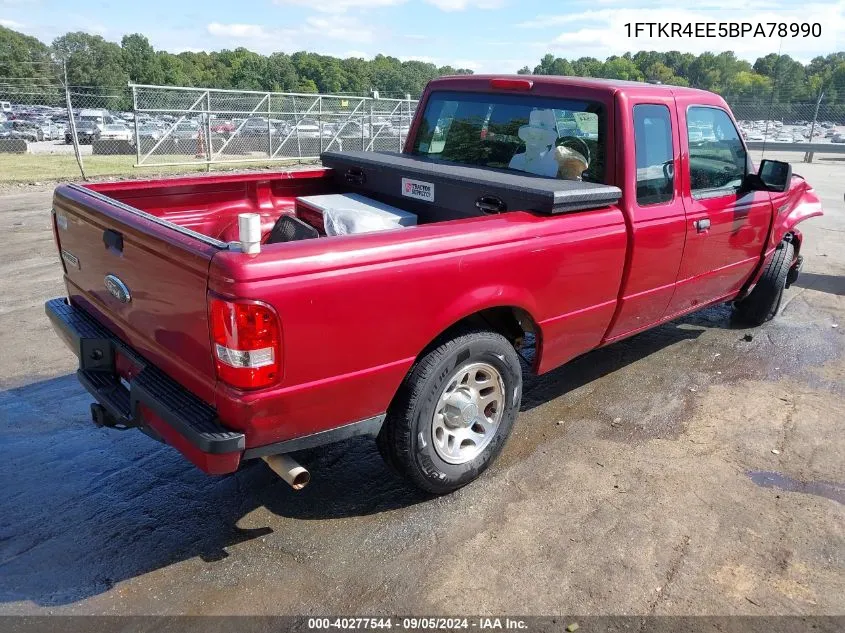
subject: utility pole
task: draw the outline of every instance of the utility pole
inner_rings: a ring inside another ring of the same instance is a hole
[[[67,75],[66,60],[62,59],[64,89],[65,88],[66,105],[68,113],[68,122],[70,127],[75,156],[82,176],[83,180],[87,180],[80,152],[75,122],[69,89]]]
[[[809,142],[812,143],[813,141],[813,136],[818,117],[819,110],[821,101],[822,101],[825,93],[824,90],[821,90],[816,104],[814,116],[811,126]],[[813,151],[805,152],[804,162],[811,163],[813,158]]]

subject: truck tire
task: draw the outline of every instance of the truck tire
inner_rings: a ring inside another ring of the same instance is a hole
[[[740,322],[752,326],[759,326],[775,316],[779,309],[786,283],[788,273],[794,259],[794,247],[789,241],[782,241],[778,246],[753,290],[744,298],[734,304],[735,316]]]
[[[394,397],[377,440],[380,453],[390,466],[422,490],[435,494],[449,493],[475,480],[497,457],[509,435],[518,412],[522,393],[522,377],[519,359],[512,345],[500,334],[483,330],[468,330],[438,344],[415,363]]]

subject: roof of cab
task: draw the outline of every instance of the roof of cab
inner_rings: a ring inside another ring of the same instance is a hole
[[[706,95],[714,96],[711,92],[693,88],[624,80],[550,75],[508,75],[484,74],[482,75],[453,75],[441,77],[433,80],[429,84],[431,88],[456,83],[464,85],[472,83],[483,83],[488,84],[493,79],[527,79],[533,81],[535,85],[556,86],[568,86],[593,89],[597,91],[606,91],[610,93],[621,92],[632,95],[651,94],[670,94],[675,95],[688,94],[701,96]]]

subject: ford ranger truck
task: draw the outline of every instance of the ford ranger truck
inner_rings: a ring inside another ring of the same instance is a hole
[[[765,159],[755,168],[728,105],[716,94],[694,89],[587,78],[482,76],[443,77],[427,84],[401,154],[327,154],[323,167],[297,171],[58,186],[53,201],[53,225],[68,295],[46,302],[46,312],[57,332],[79,358],[78,379],[94,398],[92,421],[104,427],[137,428],[170,445],[208,474],[231,473],[247,460],[262,458],[296,488],[307,484],[308,474],[289,454],[359,435],[372,435],[387,462],[416,486],[438,495],[472,482],[497,458],[518,418],[524,371],[544,374],[577,356],[716,303],[733,302],[736,319],[758,326],[777,314],[783,291],[800,273],[803,238],[797,224],[822,212],[817,194],[788,164]],[[415,213],[416,227],[328,236],[317,219],[298,212],[298,198],[351,193]],[[239,242],[239,217],[246,212],[259,215],[262,244],[252,253]],[[523,371],[517,349],[528,340],[536,347],[531,364]],[[269,239],[280,221],[301,230],[282,240]]]

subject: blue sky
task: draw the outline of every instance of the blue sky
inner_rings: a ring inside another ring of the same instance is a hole
[[[525,64],[533,67],[546,52],[570,58],[588,55],[601,58],[631,50],[678,50],[692,52],[732,50],[747,60],[778,50],[806,62],[814,56],[845,49],[845,0],[801,3],[794,0],[700,0],[696,2],[677,0],[575,0],[293,0],[147,0],[140,2],[101,0],[0,0],[0,24],[48,41],[69,30],[87,30],[118,42],[124,33],[143,32],[156,48],[173,52],[243,47],[262,52],[309,50],[331,55],[370,57],[378,53],[470,68],[479,72],[513,72]],[[625,22],[753,21],[818,22],[822,24],[822,38],[776,39],[663,39],[626,37]]]

